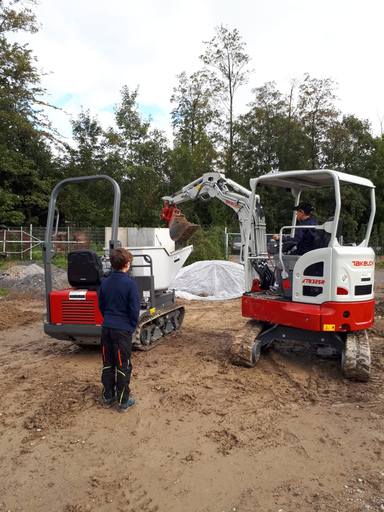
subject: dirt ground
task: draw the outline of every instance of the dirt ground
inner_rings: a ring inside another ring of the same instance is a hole
[[[148,353],[133,352],[132,396],[136,399],[136,406],[126,414],[119,414],[116,409],[104,410],[101,406],[101,358],[97,347],[80,347],[44,336],[41,318],[46,306],[42,301],[0,301],[0,364],[1,368],[0,443],[0,511],[82,512],[89,511],[163,512],[342,511],[384,510],[384,357],[382,341],[384,326],[384,273],[376,272],[377,318],[370,334],[373,363],[371,381],[365,384],[347,381],[340,374],[340,357],[328,348],[301,344],[275,342],[254,369],[231,366],[228,361],[232,337],[245,321],[241,315],[241,300],[213,302],[185,301],[186,315],[182,329]]]

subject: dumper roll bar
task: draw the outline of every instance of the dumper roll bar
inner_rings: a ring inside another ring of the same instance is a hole
[[[114,179],[106,175],[97,175],[93,176],[89,176],[65,179],[56,185],[51,194],[48,212],[44,243],[42,245],[44,267],[45,279],[45,287],[47,314],[47,323],[51,321],[49,296],[52,291],[51,261],[55,251],[54,245],[51,238],[57,234],[58,218],[56,224],[55,234],[52,236],[57,197],[60,191],[66,186],[70,184],[79,183],[90,181],[105,180],[109,181],[112,185],[114,189],[114,200],[111,239],[109,242],[109,249],[112,250],[120,246],[118,239],[118,233],[121,193],[120,188]]]

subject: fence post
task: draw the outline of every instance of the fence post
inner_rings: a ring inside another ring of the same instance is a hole
[[[23,260],[24,253],[23,252],[23,226],[21,226],[20,234],[21,234],[20,238],[21,246],[21,260]]]
[[[67,257],[70,251],[70,229],[68,225],[67,230],[67,242],[68,240],[67,249]]]
[[[29,233],[30,237],[30,261],[32,261],[32,224],[30,224],[30,235]]]
[[[227,228],[225,225],[225,260],[227,260],[228,256],[228,237]]]

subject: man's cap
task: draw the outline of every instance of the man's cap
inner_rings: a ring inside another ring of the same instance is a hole
[[[310,214],[313,210],[313,208],[311,204],[305,202],[301,202],[298,206],[293,207],[292,210],[297,211],[301,211],[305,213],[306,215],[310,215]]]

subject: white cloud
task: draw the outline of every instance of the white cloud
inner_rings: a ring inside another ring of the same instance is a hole
[[[236,102],[237,113],[244,112],[246,103],[252,99],[251,89],[273,79],[282,91],[288,90],[288,80],[293,77],[301,77],[306,71],[314,78],[334,78],[339,84],[338,93],[341,111],[371,120],[376,135],[379,130],[378,114],[384,117],[382,54],[382,23],[384,8],[383,0],[324,0],[320,3],[306,0],[276,0],[271,2],[242,0],[196,0],[192,2],[184,0],[113,0],[109,2],[94,0],[56,2],[42,0],[35,13],[43,26],[39,34],[26,36],[40,66],[53,73],[44,78],[43,84],[51,95],[50,99],[53,103],[69,99],[61,106],[71,114],[76,116],[82,106],[96,112],[103,123],[111,124],[113,115],[105,110],[120,100],[120,89],[126,84],[131,90],[140,85],[138,101],[142,104],[156,108],[155,125],[165,129],[170,137],[170,113],[173,108],[169,101],[177,82],[176,75],[184,71],[190,74],[202,67],[198,56],[204,52],[204,42],[213,38],[215,26],[222,23],[231,29],[237,28],[246,45],[246,51],[252,58],[251,65],[255,70],[250,83],[239,91]],[[56,113],[51,114],[62,134],[71,134],[67,115]]]

